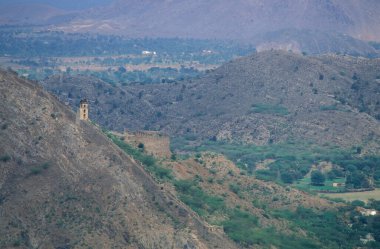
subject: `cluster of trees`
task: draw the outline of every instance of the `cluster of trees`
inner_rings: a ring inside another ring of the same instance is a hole
[[[345,182],[346,188],[351,189],[365,189],[372,188],[373,184],[371,182],[371,175],[367,175],[360,171],[356,170],[352,172],[347,172],[346,177],[345,175],[346,180]],[[332,171],[328,172],[325,176],[321,171],[313,171],[311,174],[311,184],[315,186],[321,186],[325,185],[326,178],[327,179],[335,179],[340,177],[344,177],[344,173],[338,176],[333,173],[331,174]]]
[[[253,174],[259,179],[270,181],[281,181],[287,184],[291,184],[304,178],[310,172],[312,165],[316,165],[322,162],[329,162],[334,165],[333,169],[325,174],[318,171],[312,173],[312,183],[315,185],[323,185],[327,179],[331,180],[345,178],[346,187],[350,189],[355,189],[370,188],[374,186],[380,186],[380,156],[371,155],[365,156],[361,155],[361,151],[360,147],[356,147],[349,150],[344,150],[334,146],[319,146],[311,143],[307,143],[300,141],[289,141],[279,144],[271,144],[263,146],[235,144],[213,141],[211,140],[194,149],[197,151],[213,151],[221,153],[225,155],[236,163],[240,168],[247,170],[248,174]],[[180,141],[174,140],[174,145],[178,147],[173,149],[186,150],[192,149],[186,143],[186,141]],[[255,170],[256,164],[268,159],[274,160],[266,166],[266,169]]]
[[[324,185],[326,179],[324,174],[320,171],[313,171],[311,174],[311,184],[318,186]]]
[[[285,183],[291,184],[295,181],[303,178],[309,172],[311,165],[316,164],[319,162],[324,161],[331,162],[335,167],[330,171],[325,174],[320,171],[313,171],[311,174],[311,183],[316,186],[323,186],[327,179],[332,180],[340,178],[345,178],[345,185],[347,189],[364,189],[371,188],[378,184],[380,180],[380,156],[372,156],[358,157],[356,149],[354,152],[342,151],[336,154],[324,155],[324,158],[317,157],[312,160],[300,160],[297,156],[284,158],[280,158],[273,163],[269,165],[269,171],[271,171],[272,180],[277,180],[275,172],[280,172],[281,180]]]
[[[376,156],[367,156],[363,158],[358,158],[353,155],[346,155],[346,159],[342,159],[330,158],[328,161],[332,162],[336,166],[331,170],[325,174],[318,170],[312,171],[311,174],[311,184],[315,186],[324,186],[327,179],[332,180],[340,178],[345,178],[345,185],[347,189],[363,189],[372,188],[379,184],[380,178],[380,169],[379,167],[380,157]],[[285,171],[281,173],[281,180],[285,183],[292,183],[299,176],[301,180],[300,173],[293,169],[289,171]]]

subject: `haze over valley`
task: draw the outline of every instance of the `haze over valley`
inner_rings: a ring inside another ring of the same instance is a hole
[[[92,248],[182,248],[191,249],[222,248],[285,248],[367,249],[380,247],[380,4],[378,0],[269,0],[207,1],[193,0],[99,0],[93,1],[3,0],[0,6],[0,248],[53,248],[57,249]]]

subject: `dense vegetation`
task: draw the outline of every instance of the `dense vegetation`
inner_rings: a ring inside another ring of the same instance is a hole
[[[222,225],[225,232],[232,240],[244,246],[259,245],[266,247],[273,245],[277,246],[279,248],[289,249],[294,248],[320,248],[317,244],[311,240],[299,237],[289,236],[278,232],[273,228],[263,228],[260,224],[256,216],[249,213],[238,208],[232,209],[226,207],[223,196],[214,196],[206,193],[199,185],[199,178],[195,178],[192,180],[178,180],[174,181],[174,186],[180,195],[180,199],[200,215],[206,218],[210,215],[222,215],[226,217],[224,221],[216,223],[216,225]]]
[[[305,231],[308,231],[309,236],[315,236],[319,238],[324,247],[329,248],[352,248],[353,245],[358,245],[359,240],[360,236],[355,230],[349,228],[344,222],[344,218],[342,217],[342,213],[334,211],[324,211],[319,213],[310,209],[300,207],[294,212],[287,210],[277,210],[273,212],[273,215],[278,218],[283,218],[290,221]]]
[[[316,185],[323,185],[324,181],[320,178],[326,178],[332,180],[345,178],[346,189],[364,189],[372,187],[379,184],[380,178],[380,156],[366,155],[361,155],[361,147],[356,147],[349,150],[330,145],[320,146],[310,143],[299,141],[290,141],[283,143],[275,144],[271,144],[263,146],[236,144],[222,142],[208,141],[197,147],[188,146],[189,141],[184,138],[178,138],[173,141],[173,150],[197,151],[214,151],[225,155],[250,174],[254,174],[258,179],[281,182],[291,184],[304,178],[310,171],[312,166],[324,162],[332,163],[333,168],[324,174],[318,172],[317,180],[315,181]],[[266,160],[272,160],[265,169],[256,169],[257,163],[261,163]]]
[[[278,248],[286,249],[309,248],[322,248],[316,242],[300,237],[291,236],[287,236],[283,234],[278,233],[275,229],[271,228],[263,228],[259,226],[257,218],[246,212],[237,209],[229,211],[229,219],[223,222],[224,231],[230,236],[230,238],[244,246],[248,246],[257,244],[266,248],[271,248],[271,246],[275,246]]]
[[[206,193],[201,188],[198,184],[197,179],[192,180],[178,180],[173,183],[176,189],[180,194],[180,199],[200,215],[205,216],[208,214],[212,214],[219,211],[220,212],[225,210],[226,208],[223,198],[217,196],[213,196]]]

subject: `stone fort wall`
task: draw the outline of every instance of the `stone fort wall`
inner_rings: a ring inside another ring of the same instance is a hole
[[[170,138],[166,135],[158,132],[152,131],[141,131],[133,132],[125,131],[124,137],[125,141],[134,145],[137,147],[140,143],[144,145],[144,148],[147,153],[160,158],[171,158],[170,143]]]

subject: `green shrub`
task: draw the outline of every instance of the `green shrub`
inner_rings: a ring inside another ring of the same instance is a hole
[[[175,189],[179,192],[181,200],[187,205],[200,215],[203,216],[214,213],[214,212],[224,210],[225,206],[224,199],[220,197],[216,196],[210,195],[204,192],[200,186],[198,186],[198,182],[194,180],[178,180],[174,182]]]
[[[346,182],[346,187],[349,188],[359,189],[362,188],[370,188],[371,186],[369,181],[368,176],[365,175],[364,172],[357,171],[353,171],[347,175]]]
[[[365,202],[364,202],[360,200],[355,200],[351,202],[351,205],[358,207],[364,207],[365,206]]]
[[[0,157],[0,161],[3,162],[7,162],[11,160],[11,157],[8,155],[4,155]]]
[[[230,212],[229,219],[222,223],[224,230],[229,237],[236,242],[241,243],[245,245],[252,245],[258,242],[255,237],[257,231],[256,229],[258,225],[258,218],[250,214],[237,209]]]
[[[241,187],[236,184],[232,183],[229,185],[229,189],[236,194],[239,195],[241,190],[240,188]]]
[[[21,245],[22,244],[20,239],[16,239],[18,240],[13,241],[12,246],[15,247],[20,247]]]
[[[324,174],[322,172],[318,171],[313,171],[311,174],[311,184],[317,186],[323,186],[326,179],[325,178]]]
[[[261,104],[253,104],[250,112],[253,113],[271,114],[275,115],[284,116],[289,114],[289,112],[286,107],[281,106],[279,105]]]
[[[35,167],[31,169],[30,172],[32,175],[37,175],[41,173],[42,173],[42,169],[38,167]]]
[[[257,170],[255,173],[256,178],[260,180],[267,181],[275,181],[277,177],[277,176],[276,172],[275,172],[268,170]]]
[[[216,169],[209,169],[209,173],[214,175],[218,172],[217,171]]]
[[[329,111],[338,110],[338,109],[337,105],[322,105],[324,106],[320,106],[320,110],[323,111]]]
[[[50,163],[48,162],[46,162],[42,164],[34,167],[30,169],[30,174],[33,175],[37,175],[42,173],[42,172],[50,167]]]
[[[257,218],[249,213],[242,211],[238,209],[235,209],[229,212],[229,217],[226,221],[222,222],[223,227],[225,232],[231,239],[240,244],[244,246],[249,246],[258,245],[264,248],[272,248],[272,247],[288,249],[314,248],[316,249],[321,247],[316,244],[308,239],[291,236],[284,235],[279,233],[272,228],[264,228],[259,225]]]
[[[257,208],[265,210],[267,207],[267,205],[266,204],[261,202],[260,200],[256,199],[252,201],[252,205]]]
[[[286,219],[302,229],[309,232],[311,236],[315,237],[321,244],[320,248],[354,248],[360,244],[359,234],[349,228],[346,223],[344,217],[341,217],[337,211],[329,211],[317,212],[307,208],[300,207],[294,212],[287,210],[276,210],[272,212],[273,217]]]
[[[223,179],[217,179],[216,181],[219,185],[223,185],[225,180]]]
[[[281,179],[284,183],[291,184],[293,183],[294,179],[293,180],[293,175],[289,172],[285,172],[281,173]]]
[[[145,146],[143,143],[139,143],[138,146],[139,149],[144,150]]]
[[[47,170],[50,166],[50,163],[48,162],[44,163],[40,166],[40,167],[45,170],[46,168]]]

